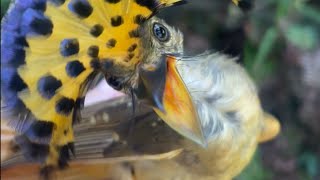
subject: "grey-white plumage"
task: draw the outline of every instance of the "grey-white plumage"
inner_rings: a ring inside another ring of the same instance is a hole
[[[241,127],[241,123],[245,123],[251,119],[250,116],[254,116],[258,119],[262,112],[255,85],[244,69],[240,65],[236,63],[236,58],[232,58],[226,55],[215,53],[205,53],[197,56],[182,58],[177,63],[177,68],[190,93],[195,104],[200,118],[206,139],[214,142],[217,138],[222,137],[229,133],[236,134],[243,130]],[[254,126],[257,132],[260,131],[261,125],[261,121],[255,121],[258,123]]]

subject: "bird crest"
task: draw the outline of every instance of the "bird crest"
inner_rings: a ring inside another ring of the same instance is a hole
[[[2,22],[1,34],[1,84],[2,100],[4,116],[9,116],[11,126],[23,136],[21,144],[29,144],[24,146],[31,159],[35,159],[47,165],[64,166],[69,156],[69,151],[73,152],[73,132],[72,125],[79,117],[79,111],[84,102],[84,97],[89,85],[99,72],[109,71],[118,74],[131,72],[141,60],[144,49],[142,48],[139,28],[161,9],[174,5],[181,4],[182,0],[16,0],[12,5],[8,13]],[[41,149],[45,157],[32,157],[39,155],[31,149]]]

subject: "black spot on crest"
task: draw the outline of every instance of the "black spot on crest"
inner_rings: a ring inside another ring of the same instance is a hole
[[[34,18],[31,23],[30,26],[32,28],[33,32],[34,32],[41,35],[50,35],[52,33],[53,25],[51,21],[52,20],[50,20],[46,18]]]
[[[15,43],[21,46],[29,47],[29,45],[25,37],[23,36],[19,36],[21,37],[17,37],[15,41]]]
[[[89,56],[93,58],[97,58],[99,53],[99,47],[94,45],[93,45],[88,48],[88,52],[87,52]]]
[[[58,112],[60,114],[68,116],[71,112],[73,109],[75,104],[74,100],[69,98],[64,97],[62,98],[56,103],[56,108],[55,106],[56,112]]]
[[[66,163],[70,160],[70,156],[69,149],[68,145],[65,145],[61,147],[59,151],[59,155],[58,164],[59,168],[62,169],[66,167],[67,167],[68,164]]]
[[[43,97],[47,99],[51,99],[55,94],[57,89],[61,87],[62,86],[62,82],[51,75],[47,75],[39,79],[37,86],[37,88],[39,92],[42,96]]]
[[[76,14],[81,18],[86,18],[90,16],[93,10],[92,6],[90,4],[87,0],[71,0],[71,1],[68,5],[69,10]]]
[[[151,0],[135,0],[137,4],[141,6],[146,7],[150,10],[152,11],[158,7],[159,3],[156,3],[159,1]]]
[[[22,152],[25,158],[30,161],[35,162],[39,162],[43,163],[47,157],[47,156],[49,153],[49,145],[45,144],[40,144],[32,142],[30,140],[27,136],[23,135],[22,135],[15,137],[15,140],[21,149]]]
[[[132,38],[139,38],[140,37],[140,33],[138,28],[129,32],[129,37]]]
[[[129,61],[134,57],[134,53],[128,53],[128,57],[127,57]]]
[[[45,11],[46,9],[46,2],[44,1],[36,1],[33,6],[33,10],[34,9],[41,11]]]
[[[132,52],[137,48],[137,44],[136,43],[132,44],[128,49],[128,52]]]
[[[63,169],[64,168],[68,166],[67,162],[71,159],[71,153],[74,157],[75,155],[75,147],[73,142],[71,142],[59,148],[59,157],[58,162],[59,168]]]
[[[68,62],[66,66],[66,70],[67,74],[71,77],[76,77],[80,74],[85,70],[85,68],[82,63],[77,60],[72,61]]]
[[[58,6],[59,6],[63,5],[65,2],[65,0],[51,0],[49,1]]]
[[[104,1],[112,4],[115,4],[121,1],[119,0],[106,0]]]
[[[19,33],[12,31],[8,31],[4,30],[2,31],[1,32],[1,37],[3,42],[6,42],[2,44],[1,45],[3,49],[3,47],[10,48],[14,48],[12,47],[20,48],[27,47],[29,46],[27,40],[26,42],[26,38]]]
[[[99,25],[101,24],[97,24],[95,25],[91,28],[90,33],[92,36],[97,37],[101,35],[104,29],[103,26]]]
[[[25,50],[21,48],[7,47],[2,46],[1,49],[1,63],[3,64],[5,63],[13,67],[18,67],[24,64],[25,64],[25,60],[26,56]]]
[[[115,47],[117,41],[116,40],[112,38],[113,39],[109,39],[106,45],[107,45],[108,48],[112,48]]]
[[[141,25],[142,24],[147,20],[147,18],[140,14],[138,15],[136,15],[134,19],[134,23],[137,24]]]
[[[14,54],[11,60],[10,59],[10,64],[11,64],[16,67],[21,65],[25,64],[25,60],[26,54],[24,49],[14,49],[13,54],[14,52]]]
[[[36,137],[41,138],[51,136],[53,131],[54,125],[54,123],[47,121],[38,120],[33,123],[30,128],[26,133],[28,137]]]
[[[65,56],[69,56],[77,54],[79,51],[79,43],[77,39],[64,39],[60,44],[60,51],[61,55],[67,57]]]
[[[114,62],[116,60],[109,58],[104,58],[106,59],[102,59],[102,63],[103,69],[104,71],[108,71],[112,66],[113,68]]]
[[[11,78],[10,82],[9,83],[9,89],[14,91],[17,92],[24,90],[26,87],[27,89],[27,85],[25,83],[18,74],[17,71]]]
[[[19,26],[21,35],[23,36],[28,35],[26,36],[41,35],[50,35],[52,32],[53,28],[53,24],[50,19],[46,16],[45,17],[44,13],[38,10],[29,8],[30,9],[28,9],[24,11],[20,20]]]
[[[120,26],[122,23],[123,25],[123,21],[124,22],[122,17],[120,16],[115,16],[111,18],[111,25],[115,27]]]
[[[90,62],[90,66],[94,69],[96,70],[101,68],[101,64],[98,58],[93,58]]]

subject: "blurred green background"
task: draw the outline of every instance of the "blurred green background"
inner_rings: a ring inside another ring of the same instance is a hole
[[[228,0],[189,0],[187,5],[169,9],[159,15],[168,21],[168,23],[177,27],[185,34],[185,53],[191,55],[201,53],[207,50],[220,52],[239,57],[239,61],[247,70],[257,83],[264,108],[280,119],[282,126],[282,132],[276,139],[260,146],[253,161],[237,179],[242,180],[267,180],[271,179],[310,180],[320,179],[320,44],[320,0],[255,0],[253,9],[247,12],[242,11]],[[1,18],[6,13],[10,0],[1,0]]]

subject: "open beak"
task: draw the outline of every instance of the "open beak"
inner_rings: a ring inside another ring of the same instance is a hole
[[[164,120],[169,126],[182,135],[205,147],[208,145],[204,137],[197,111],[188,90],[176,68],[176,58],[171,55],[163,55],[160,64],[156,66],[140,68],[139,77],[139,84],[136,93],[138,98],[145,100],[151,105],[160,118]]]

